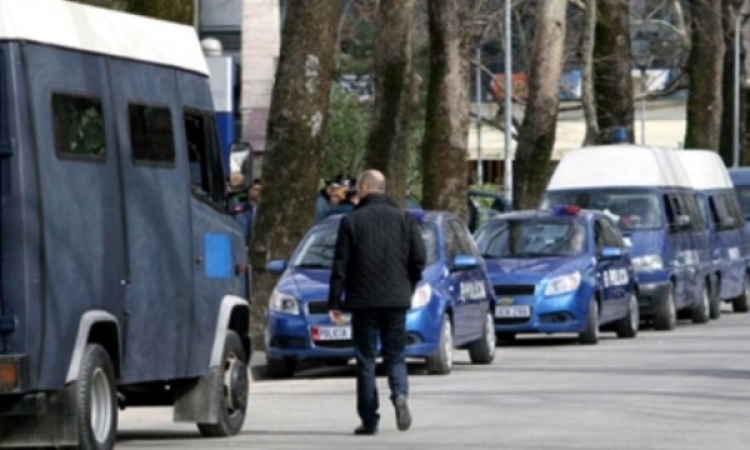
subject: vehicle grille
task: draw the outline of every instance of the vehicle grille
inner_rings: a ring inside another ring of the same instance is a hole
[[[335,341],[314,341],[314,345],[319,348],[329,348],[344,349],[353,347],[353,340],[337,340]]]
[[[275,336],[272,340],[271,346],[284,349],[302,349],[306,347],[305,339],[301,338],[293,337],[279,336]]]
[[[327,315],[329,311],[327,301],[313,301],[308,303],[308,314],[322,314]]]
[[[494,285],[495,295],[502,296],[513,296],[530,295],[534,295],[536,286],[534,285]]]
[[[529,318],[495,318],[494,323],[497,325],[517,325],[526,323],[531,319]]]

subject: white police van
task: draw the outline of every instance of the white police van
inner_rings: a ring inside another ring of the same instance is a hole
[[[573,204],[585,208],[608,212],[615,219],[620,230],[631,246],[632,260],[637,272],[639,302],[641,317],[652,319],[657,330],[674,329],[679,312],[688,314],[696,324],[709,321],[711,287],[709,273],[711,263],[705,223],[696,194],[675,150],[629,145],[611,145],[572,150],[563,156],[548,185],[543,201],[544,205]]]

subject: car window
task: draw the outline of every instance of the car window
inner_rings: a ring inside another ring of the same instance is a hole
[[[624,241],[622,239],[621,235],[614,224],[608,219],[601,218],[596,220],[599,225],[603,236],[603,242],[604,246],[610,247],[623,248],[625,247]]]
[[[553,218],[531,218],[500,220],[493,221],[478,232],[476,238],[477,247],[483,256],[488,259],[549,257],[579,255],[584,254],[588,240],[588,231],[582,219],[560,218]]]
[[[552,192],[547,194],[543,203],[543,209],[550,209],[556,205],[576,205],[584,209],[599,210],[615,217],[618,228],[625,230],[633,230],[656,229],[661,228],[663,224],[659,195],[653,191],[647,190],[617,189],[597,189],[589,191]]]
[[[461,254],[461,245],[460,240],[455,230],[447,223],[443,230],[446,243],[447,258],[450,264],[456,256]]]
[[[745,219],[750,220],[750,186],[736,186],[735,189],[737,200],[738,203],[743,216]]]
[[[465,226],[456,220],[450,220],[449,225],[453,230],[458,242],[457,249],[461,255],[475,256],[479,256],[479,255],[472,238]]]

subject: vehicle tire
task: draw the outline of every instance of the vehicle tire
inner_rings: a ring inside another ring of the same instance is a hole
[[[115,372],[110,356],[102,346],[95,344],[90,344],[85,347],[82,363],[76,384],[77,422],[79,438],[79,448],[85,450],[108,450],[113,449],[115,444],[118,420],[118,410]]]
[[[600,334],[599,325],[599,306],[595,298],[591,297],[590,302],[586,327],[583,332],[579,333],[579,343],[586,345],[593,345],[598,343]]]
[[[483,336],[469,345],[469,353],[470,359],[473,364],[490,364],[493,362],[495,355],[496,339],[494,327],[494,318],[491,312],[487,312],[484,327]]]
[[[745,280],[745,285],[743,293],[739,296],[733,299],[732,304],[734,313],[744,313],[748,312],[748,300],[750,297],[750,277],[746,273]]]
[[[636,337],[639,329],[640,319],[639,307],[637,297],[635,293],[632,293],[630,298],[627,316],[619,320],[616,324],[616,333],[619,338],[632,338]]]
[[[198,428],[201,434],[206,437],[228,437],[237,435],[241,430],[245,420],[248,399],[249,381],[247,364],[248,359],[240,338],[236,332],[229,330],[226,337],[223,358],[223,364],[224,396],[221,401],[217,424],[198,424]]]
[[[658,305],[654,315],[654,329],[660,331],[670,331],[675,329],[677,317],[674,292],[674,285],[670,283],[669,291],[666,299]]]
[[[440,332],[439,344],[436,353],[426,358],[427,370],[429,374],[436,375],[446,375],[451,372],[453,359],[453,332],[450,317],[446,314],[444,317]]]
[[[294,377],[296,370],[296,360],[289,358],[268,358],[266,364],[266,375],[271,378],[278,379],[286,379]]]
[[[691,310],[690,315],[692,322],[698,324],[703,324],[707,323],[710,319],[710,304],[711,302],[710,291],[708,283],[704,283],[703,290],[702,288],[699,304],[694,306]]]
[[[721,303],[720,290],[721,290],[719,278],[718,277],[709,285],[711,286],[710,293],[710,319],[715,320],[721,318]]]

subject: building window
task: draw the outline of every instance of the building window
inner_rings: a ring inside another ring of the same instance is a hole
[[[96,97],[77,96],[57,93],[52,95],[52,104],[55,147],[59,155],[66,157],[93,159],[103,159],[106,155],[106,142],[101,100]]]
[[[174,138],[171,113],[169,109],[164,107],[130,104],[129,109],[130,133],[132,154],[135,162],[162,163],[173,163],[175,159]]]

